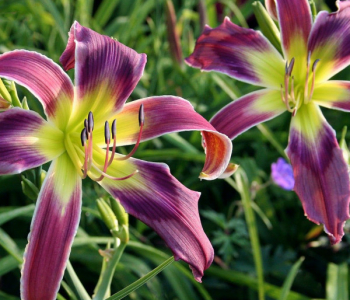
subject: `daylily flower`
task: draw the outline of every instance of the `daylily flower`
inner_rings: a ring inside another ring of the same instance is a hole
[[[194,130],[202,131],[207,157],[200,178],[211,180],[223,175],[230,158],[232,145],[228,138],[215,130],[213,126],[193,110],[189,102],[181,98],[169,96],[151,97],[124,104],[142,75],[146,62],[146,54],[140,54],[116,41],[79,25],[76,21],[71,29],[67,46],[60,59],[65,71],[75,67],[75,87],[67,75],[56,63],[39,53],[20,50],[9,52],[0,56],[0,76],[12,80],[25,87],[35,95],[42,104],[47,117],[47,121],[33,111],[14,108],[0,114],[0,174],[15,174],[41,165],[52,160],[38,198],[26,249],[22,271],[21,290],[22,300],[45,300],[54,299],[60,284],[80,217],[82,192],[82,178],[88,176],[99,183],[107,192],[120,201],[128,213],[136,217],[154,229],[165,241],[172,251],[176,259],[182,259],[190,265],[196,280],[200,281],[204,270],[210,266],[213,258],[213,249],[201,226],[197,204],[200,194],[185,187],[172,176],[167,165],[142,161],[130,157],[140,142],[171,132]],[[130,154],[125,156],[115,153],[116,146],[136,144]],[[112,124],[111,131],[108,124]]]
[[[349,176],[347,166],[342,156],[334,131],[325,119],[319,106],[347,111],[350,111],[350,81],[329,81],[331,77],[350,64],[350,1],[336,1],[339,9],[336,13],[320,12],[313,23],[309,4],[307,0],[278,0],[269,2],[271,11],[277,10],[283,50],[283,57],[260,32],[250,29],[242,28],[230,22],[228,18],[218,27],[213,29],[207,26],[198,40],[193,54],[186,60],[189,65],[207,71],[219,71],[239,80],[266,88],[246,95],[223,108],[212,118],[211,123],[217,130],[228,135],[231,139],[257,124],[275,117],[286,111],[290,112],[292,117],[289,140],[289,144],[286,150],[292,164],[295,180],[294,189],[300,198],[306,215],[312,222],[324,224],[325,231],[329,234],[332,243],[338,243],[344,234],[343,229],[344,222],[349,218]]]

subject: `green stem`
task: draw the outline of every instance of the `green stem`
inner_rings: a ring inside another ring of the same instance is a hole
[[[91,300],[90,296],[89,296],[84,287],[79,279],[72,266],[70,262],[71,261],[68,261],[67,266],[67,270],[68,274],[70,277],[78,294],[79,294],[79,298],[82,300]]]
[[[315,20],[317,15],[317,11],[315,2],[313,1],[315,0],[310,0],[309,3],[310,5],[313,18],[313,20]]]
[[[287,160],[289,160],[283,148],[273,135],[273,134],[268,127],[263,124],[258,124],[257,127],[259,130],[265,137],[275,148],[280,154],[282,156]]]
[[[252,247],[253,255],[258,282],[258,288],[259,300],[264,300],[265,298],[264,284],[263,269],[260,244],[258,235],[257,226],[253,209],[251,204],[251,200],[249,190],[248,180],[242,170],[235,173],[235,178],[237,189],[241,196],[242,202],[244,208],[245,216],[248,228],[250,239]],[[229,179],[227,182],[231,184]]]
[[[122,242],[120,244],[115,250],[113,254],[111,259],[109,260],[106,268],[102,276],[102,279],[99,286],[97,291],[93,298],[93,300],[101,300],[105,299],[107,292],[109,289],[112,279],[114,275],[115,269],[124,251],[127,244],[128,243]]]

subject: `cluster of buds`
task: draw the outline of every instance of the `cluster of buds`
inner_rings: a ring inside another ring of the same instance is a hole
[[[16,88],[15,83],[12,81],[4,79],[0,79],[0,111],[4,111],[12,107],[18,107],[23,108],[29,110],[29,109],[26,97],[23,98],[22,103],[19,99]]]

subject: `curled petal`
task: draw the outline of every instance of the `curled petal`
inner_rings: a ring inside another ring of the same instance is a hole
[[[327,81],[317,86],[314,91],[312,99],[319,105],[329,108],[342,110],[345,111],[350,111],[350,81]]]
[[[349,210],[350,192],[348,167],[343,157],[342,150],[340,149],[333,130],[324,118],[318,106],[312,103],[302,106],[292,121],[288,148],[286,151],[290,159],[293,169],[295,181],[294,189],[301,201],[307,218],[318,224],[322,223],[332,243],[338,243],[341,239],[344,233],[343,228],[345,222],[349,217]]]
[[[50,59],[38,53],[24,50],[16,50],[0,55],[0,76],[12,80],[25,87],[38,98],[41,103],[48,118],[55,123],[58,128],[64,129],[69,119],[72,108],[74,93],[73,85],[70,79],[59,66]]]
[[[231,139],[233,139],[240,134],[252,127],[260,123],[271,119],[286,111],[286,106],[282,101],[280,92],[272,90],[264,89],[251,93],[236,100],[221,109],[209,122],[220,132],[226,135]]]
[[[55,127],[46,122],[41,116],[34,112],[18,108],[13,108],[0,114],[0,175],[20,173],[25,170],[39,166],[53,159],[59,155],[64,151],[63,133]]]
[[[306,73],[307,43],[312,24],[312,19],[310,6],[307,0],[276,0],[278,16],[281,32],[281,37],[284,54],[286,59],[289,61],[293,58],[295,58],[295,69],[300,70],[301,74]]]
[[[78,175],[67,154],[63,154],[53,162],[49,170],[40,192],[31,226],[31,230],[28,240],[28,244],[24,256],[24,263],[22,268],[21,291],[21,298],[24,300],[54,300],[60,285],[68,258],[73,240],[79,223],[81,207],[81,179]]]
[[[325,81],[327,80],[350,64],[350,1],[337,1],[339,9],[338,12],[330,13],[323,11],[318,14],[311,32],[308,43],[308,48],[312,55],[312,60],[320,59],[320,63],[317,67],[316,76],[316,81]]]
[[[95,123],[103,122],[112,114],[120,110],[142,76],[146,61],[146,54],[140,54],[109,37],[97,33],[88,28],[81,26],[78,22],[74,22],[70,31],[67,47],[60,59],[65,70],[75,67],[75,82],[77,95],[76,100],[76,109],[73,120],[70,121],[70,126],[77,126],[76,122],[83,120],[90,110],[94,113]]]
[[[224,73],[236,79],[257,85],[278,88],[283,81],[284,69],[284,61],[280,54],[260,32],[250,29],[240,27],[234,24],[226,17],[224,21],[219,27],[212,29],[207,25],[202,34],[197,40],[194,52],[185,60],[188,65],[206,71],[216,71]]]
[[[206,162],[200,176],[203,179],[210,180],[218,178],[225,170],[228,165],[231,156],[232,146],[231,141],[224,135],[216,131],[212,125],[193,109],[192,105],[187,101],[179,97],[167,96],[161,96],[159,97],[153,97],[142,99],[128,103],[121,112],[110,119],[110,124],[114,118],[117,120],[117,145],[124,145],[133,144],[136,142],[140,128],[139,129],[138,117],[140,105],[143,104],[145,120],[141,138],[144,141],[172,132],[191,131],[195,130],[202,131],[203,143],[206,153]],[[96,136],[100,138],[94,139],[98,143],[104,146],[103,133],[103,127],[96,128]]]
[[[173,253],[176,260],[181,259],[189,264],[197,281],[201,281],[204,270],[208,268],[212,262],[214,254],[213,249],[209,241],[202,228],[198,211],[198,201],[200,194],[188,189],[175,179],[170,173],[168,166],[164,164],[146,162],[134,159],[130,159],[126,161],[114,161],[107,172],[113,176],[122,177],[131,173],[136,169],[140,172],[125,181],[114,181],[104,178],[101,184],[112,196],[119,200],[127,212],[139,219],[152,228],[161,236]],[[100,163],[103,161],[103,154],[101,154]]]

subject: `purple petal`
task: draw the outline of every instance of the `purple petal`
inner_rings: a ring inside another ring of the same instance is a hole
[[[315,89],[312,98],[312,100],[319,105],[324,107],[346,111],[350,111],[350,81],[328,81],[318,85]]]
[[[0,114],[0,175],[20,173],[25,170],[39,166],[53,159],[64,151],[63,137],[63,133],[48,123],[40,116],[35,112],[17,108],[13,108]]]
[[[329,234],[330,239],[332,243],[338,243],[341,239],[344,233],[343,228],[345,222],[349,217],[349,194],[350,196],[348,167],[343,157],[342,150],[340,149],[333,130],[324,118],[319,108],[312,103],[301,107],[292,121],[289,143],[287,150],[293,168],[295,180],[295,185],[294,189],[302,202],[305,214],[312,222],[324,224],[325,231]]]
[[[75,82],[79,109],[72,123],[76,120],[83,120],[90,110],[93,111],[96,123],[101,119],[102,123],[106,120],[108,116],[120,110],[142,76],[146,61],[146,54],[140,54],[109,37],[97,33],[81,25],[75,21],[70,30],[67,47],[60,59],[65,70],[69,70],[75,65]]]
[[[152,228],[161,236],[173,253],[176,260],[181,259],[189,264],[193,272],[195,279],[200,282],[203,275],[204,270],[208,268],[212,262],[214,256],[213,249],[209,241],[202,228],[198,211],[198,201],[200,194],[190,190],[177,181],[170,173],[168,166],[164,164],[152,163],[133,159],[123,162],[114,161],[107,173],[115,176],[122,177],[136,169],[140,172],[128,179],[123,181],[113,181],[109,179],[105,179],[100,183],[112,196],[119,200],[129,214],[134,216]]]
[[[271,166],[271,177],[275,184],[286,190],[291,190],[294,188],[294,184],[295,182],[293,174],[293,170],[290,164],[287,163],[283,158],[279,158],[275,164],[274,162]]]
[[[56,63],[39,53],[22,50],[16,50],[0,55],[0,77],[6,78],[12,80],[25,87],[36,96],[43,106],[47,117],[51,120],[62,130],[67,123],[71,112],[74,90],[71,80]]]
[[[138,100],[126,104],[122,111],[110,119],[110,124],[114,118],[117,120],[117,141],[118,145],[126,145],[135,143],[140,129],[138,121],[138,116],[140,105],[144,105],[145,124],[142,133],[142,141],[148,140],[171,132],[192,131],[201,131],[203,138],[203,144],[206,154],[206,161],[200,176],[200,178],[208,180],[216,179],[224,172],[228,165],[230,160],[232,149],[232,143],[226,136],[216,131],[212,125],[193,109],[192,105],[187,101],[179,97],[167,96],[162,96],[158,97],[152,97]],[[104,140],[103,127],[96,128],[96,142],[104,146]]]
[[[350,1],[345,1],[341,2],[337,1],[339,9],[336,13],[330,13],[323,11],[318,14],[314,24],[309,38],[308,47],[309,51],[311,51],[313,60],[320,59],[320,63],[317,67],[316,74],[317,81],[323,81],[327,80],[350,64]]]
[[[194,52],[185,60],[188,65],[206,71],[216,71],[221,72],[240,80],[257,85],[279,88],[283,81],[284,69],[284,60],[278,52],[260,32],[250,29],[242,28],[232,23],[227,17],[219,27],[212,29],[206,26],[202,34],[197,40]]]
[[[210,123],[220,132],[226,135],[231,139],[232,139],[255,125],[273,118],[284,112],[286,108],[281,99],[280,92],[266,89],[265,90],[261,90],[251,93],[236,100],[226,106],[222,109],[211,119]]]
[[[295,63],[306,67],[307,47],[307,43],[312,24],[312,18],[309,4],[307,0],[276,0],[277,4],[277,10],[281,33],[281,39],[285,56],[289,61],[293,58],[295,58]],[[294,67],[299,70],[299,66]]]
[[[60,285],[68,258],[73,240],[79,223],[81,207],[81,180],[66,154],[64,154],[52,163],[40,193],[31,226],[31,231],[28,239],[28,243],[24,257],[24,263],[22,268],[21,291],[21,296],[23,300],[51,300],[56,299],[56,295]]]

